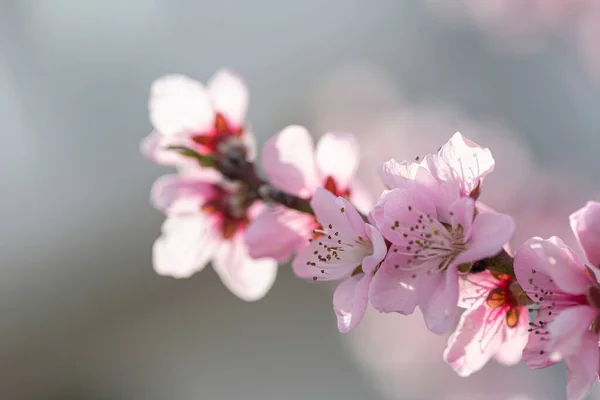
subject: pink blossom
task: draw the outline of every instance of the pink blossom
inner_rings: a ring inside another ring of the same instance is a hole
[[[387,254],[387,246],[382,236],[374,226],[365,222],[353,206],[343,197],[336,197],[325,189],[317,188],[311,203],[321,227],[316,231],[319,235],[309,245],[302,249],[293,262],[293,269],[296,275],[304,279],[321,280],[343,280],[334,293],[333,304],[340,332],[346,333],[355,328],[363,317],[367,307],[369,286],[377,267]]]
[[[475,209],[475,201],[483,178],[492,171],[494,163],[489,150],[480,147],[458,133],[434,155],[428,155],[419,163],[389,161],[381,167],[380,174],[385,185],[391,189],[381,196],[372,216],[384,237],[392,243],[391,251],[373,280],[370,297],[373,306],[383,312],[397,312],[410,315],[418,304],[421,309],[428,328],[437,333],[447,332],[454,326],[457,314],[458,290],[458,265],[470,263],[499,253],[512,236],[515,226],[513,219],[506,215]]]
[[[240,144],[245,148],[249,159],[254,157],[254,138],[244,125],[248,103],[248,91],[242,79],[232,71],[221,69],[211,78],[206,88],[199,82],[183,75],[168,75],[157,80],[152,84],[149,102],[149,114],[154,130],[141,144],[141,152],[156,163],[171,166],[179,166],[189,161],[176,152],[167,148],[171,146],[185,146],[203,154],[218,152],[224,153],[229,146]]]
[[[262,298],[272,286],[276,276],[277,264],[275,260],[267,258],[253,259],[248,253],[244,240],[244,234],[249,221],[265,207],[261,202],[250,203],[245,197],[245,191],[234,185],[217,184],[203,180],[195,175],[180,174],[159,178],[152,189],[152,201],[157,208],[167,214],[167,218],[162,227],[162,234],[156,241],[153,248],[153,263],[157,274],[179,278],[186,278],[201,270],[211,261],[214,269],[226,287],[244,301],[253,301]]]
[[[553,237],[549,239],[533,238],[524,243],[516,254],[514,264],[517,278],[529,297],[539,304],[535,321],[531,323],[529,340],[523,354],[524,361],[533,369],[544,368],[563,360],[567,368],[567,393],[569,400],[577,400],[585,397],[596,378],[600,361],[600,353],[598,349],[598,337],[600,329],[600,287],[596,277],[599,258],[598,248],[600,244],[598,228],[600,221],[600,203],[589,202],[585,207],[572,214],[570,218],[573,230],[592,265],[585,264],[581,258],[559,238]]]
[[[311,136],[306,129],[300,126],[288,126],[264,145],[262,166],[271,183],[276,189],[308,200],[313,196],[317,188],[324,187],[335,195],[349,198],[360,211],[368,211],[372,203],[365,190],[353,180],[359,161],[359,147],[353,136],[347,133],[327,133],[319,141],[315,150]],[[276,206],[258,216],[249,226],[246,239],[252,257],[272,257],[281,262],[287,261],[293,253],[304,248],[317,225],[312,216],[280,206]]]
[[[466,377],[479,370],[493,357],[503,365],[514,365],[520,361],[523,349],[528,341],[529,316],[527,308],[523,306],[523,292],[515,278],[509,275],[498,274],[486,271],[479,273],[470,273],[460,279],[460,294],[459,305],[468,309],[461,316],[458,327],[448,340],[448,345],[444,353],[444,358],[461,377]]]

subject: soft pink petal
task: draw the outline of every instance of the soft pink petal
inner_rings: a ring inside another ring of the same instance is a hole
[[[249,254],[254,258],[270,257],[275,259],[280,262],[285,262],[289,260],[293,253],[305,247],[309,244],[308,240],[314,228],[314,218],[306,214],[279,206],[273,209],[266,210],[250,223],[245,234],[245,239],[249,250]]]
[[[587,274],[584,266],[575,262],[568,250],[560,247],[551,240],[534,239],[528,240],[528,246],[521,246],[520,250],[521,254],[520,259],[526,259],[529,270],[541,271],[554,281],[554,285],[564,292],[574,294],[585,294],[587,289],[593,282],[592,278]]]
[[[600,203],[590,201],[581,209],[573,213],[570,217],[571,226],[581,246],[585,252],[588,260],[596,267],[600,267]]]
[[[466,138],[458,132],[439,150],[438,154],[439,158],[443,160],[451,170],[437,168],[437,171],[441,179],[445,180],[454,179],[460,183],[462,189],[463,195],[469,195],[478,185],[481,179],[493,171],[494,165],[494,160],[489,149],[482,147]]]
[[[478,303],[485,301],[490,291],[498,286],[499,282],[488,270],[478,273],[471,273],[461,276],[459,282],[459,306],[463,308],[473,308]]]
[[[499,253],[507,242],[512,238],[515,228],[515,223],[513,218],[505,214],[491,213],[480,213],[475,218],[472,225],[470,238],[468,242],[467,250],[460,254],[455,261],[457,265],[462,263],[480,260],[484,258],[491,257]]]
[[[388,255],[375,275],[371,284],[369,299],[374,308],[379,311],[388,313],[393,312],[397,312],[404,315],[408,315],[413,313],[418,301],[417,296],[420,282],[419,276],[406,269],[396,268],[396,265],[400,266],[406,264],[407,257],[394,252],[395,246],[392,246]]]
[[[181,155],[175,151],[167,149],[170,146],[174,146],[179,145],[184,146],[189,145],[188,136],[184,134],[167,136],[155,131],[143,139],[140,145],[140,152],[148,159],[157,164],[167,166],[177,166],[181,164],[190,163],[194,162],[194,161]]]
[[[162,227],[162,234],[155,242],[153,248],[153,265],[157,274],[177,278],[186,278],[203,269],[217,248],[217,234],[211,221],[202,215],[190,216],[174,216],[167,217]]]
[[[456,324],[458,312],[458,272],[456,268],[451,267],[443,273],[421,274],[419,279],[421,280],[418,294],[419,300],[419,306],[421,309],[428,329],[435,333],[440,334],[445,333],[452,329]]]
[[[380,232],[373,226],[369,224],[366,224],[366,231],[368,239],[370,240],[373,246],[373,251],[372,255],[368,256],[364,259],[362,264],[362,268],[365,273],[370,274],[374,273],[377,266],[382,262],[386,255],[388,250],[384,239]]]
[[[303,279],[318,280],[322,280],[326,281],[331,280],[339,280],[348,277],[352,272],[360,263],[359,261],[353,264],[333,267],[329,266],[323,267],[318,263],[316,261],[315,251],[321,251],[322,249],[317,240],[315,240],[306,247],[301,250],[292,262],[292,267],[296,276]],[[313,262],[317,265],[312,265]]]
[[[567,400],[583,400],[589,392],[593,383],[597,380],[598,361],[600,357],[598,346],[598,337],[591,332],[587,332],[581,339],[580,346],[581,351],[564,359],[567,371]]]
[[[548,329],[552,339],[549,347],[557,357],[563,358],[577,353],[581,347],[582,337],[588,333],[592,321],[598,316],[598,311],[587,305],[580,305],[567,308],[563,311],[549,324]]]
[[[242,235],[238,235],[230,240],[225,240],[221,242],[213,258],[213,267],[223,283],[232,293],[241,299],[249,302],[258,300],[265,296],[272,286],[275,280],[277,271],[277,262],[273,259],[268,258],[254,259],[249,255]]]
[[[475,205],[475,201],[469,197],[457,199],[450,208],[450,214],[452,227],[456,229],[458,226],[462,227],[464,236],[465,238],[469,238],[471,235],[471,230],[473,222],[474,217]]]
[[[166,213],[170,213],[174,203],[180,199],[185,198],[191,198],[197,205],[196,209],[192,212],[199,212],[202,204],[216,194],[213,184],[202,181],[193,176],[177,175],[166,175],[157,179],[154,183],[151,190],[151,202],[155,208]]]
[[[418,176],[422,174],[426,175],[429,171],[424,168],[421,164],[414,162],[406,161],[398,162],[394,159],[391,159],[377,166],[377,172],[382,182],[387,189],[403,188],[408,182],[416,180]]]
[[[365,314],[368,303],[368,296],[369,288],[372,278],[372,274],[357,274],[343,281],[337,288],[334,293],[333,300],[333,305],[337,318],[338,329],[342,333],[347,333],[356,327]]]
[[[540,326],[540,322],[545,322],[549,320],[546,315],[538,315],[534,321],[532,326],[532,330],[529,335],[528,341],[522,355],[523,359],[527,366],[533,369],[541,369],[549,367],[560,361],[559,359],[551,357],[551,353],[548,348],[548,346],[550,339],[548,334],[543,334],[548,331]]]
[[[155,130],[166,136],[196,132],[204,132],[211,129],[214,121],[214,113],[209,96],[202,84],[184,75],[168,75],[157,80],[152,84],[149,103],[150,120]]]
[[[493,357],[499,362],[504,365],[509,366],[517,364],[522,358],[522,354],[524,349],[527,344],[529,336],[529,315],[527,310],[524,306],[521,311],[518,323],[513,329],[504,324],[503,326],[504,332],[504,340],[500,348]],[[506,316],[505,312],[502,316]]]
[[[502,342],[501,330],[504,323],[503,314],[488,308],[483,304],[478,307],[465,311],[462,315],[456,331],[448,338],[448,345],[443,355],[445,361],[450,364],[456,373],[462,377],[466,377],[479,370],[485,365],[501,346]]]
[[[540,251],[546,244],[544,239],[535,237],[528,240],[520,246],[515,255],[513,266],[514,265],[515,274],[520,285],[527,293],[532,300],[542,292],[552,292],[558,290],[547,269],[548,267],[547,259],[541,256],[542,252]]]
[[[358,167],[360,159],[360,151],[358,143],[353,135],[349,133],[337,132],[335,133],[327,133],[321,137],[317,145],[316,152],[316,161],[321,174],[321,179],[324,180],[328,177],[333,177],[338,189],[342,191],[349,187]]]
[[[294,195],[306,198],[312,196],[316,188],[321,184],[315,163],[313,142],[311,136],[304,127],[293,125],[285,128],[278,134],[266,142],[263,149],[262,167],[274,186],[283,191]]]
[[[310,204],[319,222],[322,226],[333,230],[339,232],[339,236],[347,241],[354,241],[357,236],[367,236],[364,227],[365,223],[352,205],[342,198],[339,199],[330,192],[322,188],[317,188]]]
[[[383,209],[383,221],[377,221],[378,227],[384,236],[389,240],[396,244],[400,245],[408,242],[411,238],[405,238],[399,229],[395,229],[396,221],[400,227],[404,227],[415,226],[418,222],[420,215],[435,215],[435,208],[430,198],[424,193],[420,191],[414,191],[403,189],[394,189],[386,194]]]
[[[208,91],[212,105],[215,111],[221,113],[226,119],[231,128],[236,129],[243,126],[248,106],[248,100],[249,96],[247,87],[241,77],[231,70],[225,69],[221,69],[211,78],[208,84]]]

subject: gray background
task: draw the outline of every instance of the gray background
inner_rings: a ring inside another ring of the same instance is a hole
[[[554,39],[539,53],[514,55],[494,48],[475,30],[446,26],[426,11],[418,1],[379,0],[281,1],[53,0],[0,1],[0,93],[1,137],[0,177],[3,189],[0,198],[0,399],[378,399],[376,384],[357,366],[347,349],[348,341],[336,332],[330,305],[331,288],[297,281],[286,267],[281,268],[274,290],[261,302],[246,305],[225,291],[209,268],[186,282],[157,277],[152,271],[150,250],[163,218],[148,205],[148,192],[153,180],[165,171],[140,157],[137,144],[150,130],[146,108],[149,82],[168,72],[181,72],[205,81],[220,66],[231,66],[244,76],[251,90],[250,120],[261,142],[289,123],[312,124],[315,84],[346,63],[365,62],[381,67],[414,106],[449,105],[474,118],[496,118],[526,140],[540,165],[558,165],[567,173],[599,186],[598,166],[600,86],[583,73],[573,50]],[[562,398],[564,379],[560,370],[553,381],[549,372],[544,398]],[[397,398],[422,398],[417,394],[397,394]]]

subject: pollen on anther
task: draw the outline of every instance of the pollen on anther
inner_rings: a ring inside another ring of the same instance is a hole
[[[318,279],[315,275],[315,277],[313,277],[313,280],[316,281]]]
[[[409,205],[408,208],[409,211],[412,211],[412,206]]]
[[[328,225],[329,229],[332,229],[332,224],[330,224]]]
[[[345,208],[343,206],[341,209],[340,207],[340,212],[344,213],[345,212]]]

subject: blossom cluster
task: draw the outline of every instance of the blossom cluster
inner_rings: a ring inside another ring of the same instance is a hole
[[[263,179],[255,169],[256,145],[246,119],[248,92],[242,79],[230,70],[219,70],[206,86],[181,74],[162,77],[152,85],[149,104],[150,120],[155,130],[142,142],[141,152],[155,163],[175,167],[178,173],[158,178],[151,191],[152,204],[167,216],[153,248],[153,264],[157,274],[186,279],[210,263],[226,287],[245,302],[261,299],[274,284],[278,264],[290,261],[296,277],[312,281],[340,281],[332,297],[339,332],[346,333],[358,326],[369,305],[382,313],[412,314],[418,306],[430,331],[439,334],[451,333],[443,358],[462,377],[480,370],[491,358],[509,366],[523,360],[532,368],[544,368],[564,360],[567,370],[569,400],[583,399],[596,379],[600,361],[598,342],[600,331],[600,286],[597,279],[600,262],[600,203],[591,202],[571,215],[571,226],[585,254],[585,260],[558,238],[530,238],[512,254],[508,246],[516,227],[513,218],[487,206],[479,200],[485,177],[495,169],[491,152],[457,133],[437,151],[411,161],[388,160],[376,169],[385,189],[374,202],[354,176],[359,164],[359,145],[350,133],[328,132],[315,145],[307,129],[296,125],[286,127],[264,144],[261,157]]]

